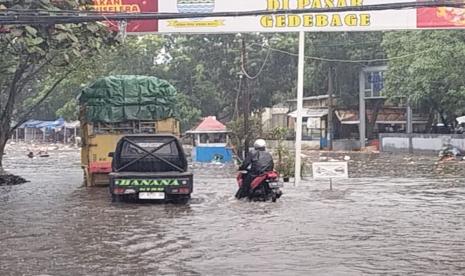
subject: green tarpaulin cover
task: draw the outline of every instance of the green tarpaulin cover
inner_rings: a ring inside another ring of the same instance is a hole
[[[175,116],[176,96],[176,89],[168,82],[155,77],[143,76],[129,76],[112,76],[101,78],[82,90],[79,99],[80,104],[86,107],[86,120],[92,122],[99,122],[114,123],[132,120],[162,120]]]

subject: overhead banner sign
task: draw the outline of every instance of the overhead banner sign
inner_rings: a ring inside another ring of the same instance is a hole
[[[447,8],[422,8],[416,9],[328,13],[311,13],[278,15],[268,15],[237,17],[214,17],[190,19],[154,20],[146,20],[129,22],[127,30],[130,33],[206,33],[251,32],[290,32],[305,31],[309,32],[322,31],[365,31],[388,30],[406,30],[440,28],[444,29],[465,28],[465,9]],[[356,7],[381,4],[406,2],[403,0],[233,0],[98,0],[94,0],[96,10],[103,12],[148,12],[194,14],[199,13],[232,12],[268,10],[315,9],[341,7]]]

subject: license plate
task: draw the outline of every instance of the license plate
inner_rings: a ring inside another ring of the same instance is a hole
[[[283,184],[279,182],[269,182],[269,187],[272,188],[276,188],[283,187]]]
[[[165,193],[161,192],[140,192],[139,195],[139,199],[165,199]]]

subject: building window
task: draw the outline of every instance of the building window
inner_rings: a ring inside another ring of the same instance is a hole
[[[365,75],[365,98],[376,98],[383,97],[382,90],[384,87],[384,72],[382,71],[379,71],[375,72],[366,72]]]
[[[225,133],[203,133],[201,134],[200,135],[200,144],[210,144],[227,143],[227,134]]]

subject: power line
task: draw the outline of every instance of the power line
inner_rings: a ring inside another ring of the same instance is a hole
[[[340,7],[299,9],[279,10],[262,10],[229,12],[199,13],[162,13],[154,12],[132,13],[99,13],[95,11],[67,10],[56,11],[42,10],[13,10],[9,9],[0,11],[0,24],[7,25],[21,25],[28,24],[32,25],[47,24],[54,24],[77,23],[112,20],[116,21],[127,20],[158,20],[181,19],[195,18],[216,17],[236,17],[283,14],[281,15],[311,13],[327,13],[372,11],[395,10],[426,8],[442,7],[461,8],[465,7],[464,2],[450,1],[430,1],[415,1],[395,3],[389,3],[369,5]]]
[[[330,62],[349,63],[360,63],[381,62],[385,62],[394,60],[403,59],[409,57],[426,53],[432,51],[432,49],[428,49],[426,50],[417,52],[404,55],[390,58],[380,59],[366,59],[354,60],[334,59],[324,58],[312,56],[305,56],[306,60],[307,59]],[[286,54],[293,56],[298,56],[298,54],[279,49],[273,48],[269,46],[264,46],[256,43],[252,43],[252,45],[256,45],[261,47],[270,49],[275,52],[278,52]]]
[[[247,78],[252,80],[258,78],[259,76],[263,71],[270,55],[272,50],[271,48],[268,48],[268,51],[262,65],[259,70],[255,76],[250,76],[247,72],[243,63],[241,63],[241,68],[242,72]]]

